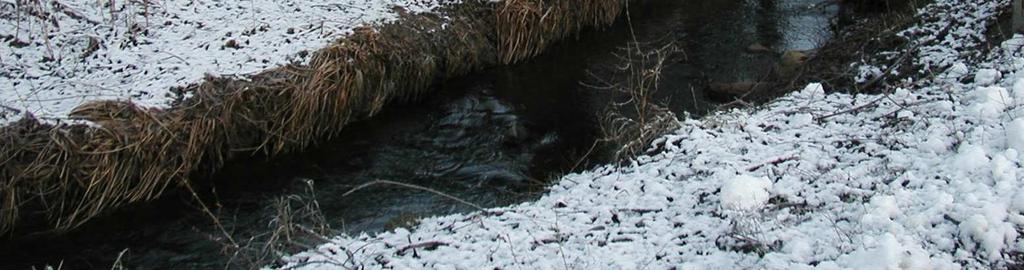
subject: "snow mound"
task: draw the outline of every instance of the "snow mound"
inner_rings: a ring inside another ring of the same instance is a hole
[[[979,87],[975,92],[975,104],[970,109],[979,117],[996,117],[1005,111],[1005,109],[1013,104],[1013,100],[1005,88],[997,86],[987,86],[983,87]]]
[[[1001,73],[997,70],[991,69],[981,69],[976,73],[975,78],[975,83],[980,86],[988,86],[993,84],[998,81],[1001,77]]]
[[[764,206],[768,202],[770,194],[769,194],[772,184],[771,180],[765,177],[757,177],[746,175],[738,175],[725,181],[720,193],[722,206],[726,209],[744,211],[756,210]]]
[[[1006,138],[1008,147],[1012,148],[1019,153],[1024,151],[1024,118],[1018,118],[1008,124],[1006,128]]]

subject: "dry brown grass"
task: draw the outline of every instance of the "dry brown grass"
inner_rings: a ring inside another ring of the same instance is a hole
[[[270,156],[299,151],[336,136],[350,122],[376,115],[388,103],[397,99],[412,100],[422,96],[436,80],[462,75],[501,62],[515,62],[537,54],[552,42],[589,25],[604,25],[612,22],[621,10],[621,0],[596,0],[534,1],[512,0],[498,6],[472,2],[450,7],[445,12],[455,19],[449,20],[428,14],[406,16],[403,20],[374,29],[364,28],[315,53],[309,66],[285,66],[243,78],[212,78],[180,90],[192,94],[191,98],[178,102],[166,110],[145,109],[126,102],[101,102],[84,104],[72,116],[97,123],[98,127],[64,124],[50,125],[28,118],[0,130],[0,232],[29,233],[44,230],[60,232],[74,228],[95,217],[128,204],[152,200],[168,189],[184,187],[195,173],[215,171],[236,155],[264,154]]]
[[[551,43],[576,33],[584,27],[591,26],[604,26],[612,24],[625,7],[625,0],[508,0],[503,2],[497,12],[497,22],[496,26],[499,46],[501,53],[501,61],[505,63],[514,63],[537,55],[545,50]]]

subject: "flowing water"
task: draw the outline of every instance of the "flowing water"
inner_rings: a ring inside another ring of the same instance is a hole
[[[202,189],[209,206],[238,244],[265,238],[281,208],[297,211],[315,200],[326,223],[339,233],[371,233],[409,224],[419,217],[471,211],[475,207],[419,189],[387,184],[367,186],[344,197],[345,193],[364,183],[383,180],[412,184],[448,194],[483,207],[510,205],[536,198],[550,181],[570,171],[583,169],[608,159],[591,149],[599,134],[598,121],[614,94],[582,86],[581,82],[622,79],[613,75],[619,59],[613,55],[633,40],[672,42],[683,51],[670,58],[655,100],[678,114],[701,115],[719,105],[702,91],[708,82],[755,81],[774,67],[782,51],[811,50],[830,37],[829,22],[839,10],[825,0],[705,1],[652,0],[636,2],[630,9],[630,18],[600,31],[587,31],[570,40],[560,43],[538,58],[517,65],[488,70],[439,84],[429,97],[416,103],[390,105],[382,115],[348,126],[341,136],[304,154],[266,160],[235,161],[213,177],[226,184]],[[194,203],[190,194],[173,194],[162,200],[102,218],[70,235],[55,238],[41,237],[5,242],[0,250],[0,268],[14,269],[63,264],[66,269],[110,268],[116,260],[132,269],[231,268],[246,266],[224,254],[225,233]],[[748,54],[747,47],[756,43],[769,47],[772,52]],[[292,198],[290,207],[278,207],[279,198]]]

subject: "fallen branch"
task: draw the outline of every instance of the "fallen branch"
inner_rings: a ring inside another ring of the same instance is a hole
[[[782,157],[778,158],[753,166],[747,168],[746,170],[749,172],[753,172],[767,165],[777,165],[787,161],[791,161],[799,158],[796,156],[789,156],[787,157]]]
[[[23,110],[22,110],[8,106],[0,104],[0,108],[7,110],[12,111],[19,114],[23,112]]]
[[[54,8],[63,13],[74,19],[85,21],[94,25],[100,24],[101,22],[90,19],[84,15],[80,14],[64,4],[58,1],[52,1],[51,4]]]
[[[424,242],[413,244],[408,245],[401,248],[396,251],[396,254],[400,256],[404,256],[407,251],[411,250],[415,251],[415,249],[420,248],[435,248],[441,246],[446,246],[450,244],[444,242],[438,241],[428,241]]]
[[[882,96],[871,101],[867,103],[845,110],[826,115],[814,118],[814,120],[820,122],[833,117],[844,114],[858,112],[881,101],[886,96]]]

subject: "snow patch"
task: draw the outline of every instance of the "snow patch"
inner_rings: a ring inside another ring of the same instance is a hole
[[[993,84],[999,80],[1003,76],[998,70],[990,69],[980,69],[976,74],[974,79],[976,84],[980,86],[988,86]]]
[[[153,1],[28,1],[22,4],[0,2],[0,37],[4,37],[0,49],[0,104],[10,108],[0,109],[0,126],[19,119],[21,114],[4,115],[3,110],[17,109],[48,121],[65,119],[70,111],[82,103],[97,100],[129,100],[142,106],[165,107],[173,98],[169,88],[200,82],[206,75],[236,75],[249,74],[290,63],[306,61],[312,52],[353,31],[356,27],[377,25],[398,19],[400,12],[417,13],[432,12],[443,5],[459,2],[455,0],[279,0],[211,1],[177,0]]]
[[[977,116],[986,118],[997,117],[1004,112],[1006,108],[1013,104],[1013,100],[1005,88],[996,86],[987,86],[983,87],[979,87],[975,92],[975,104],[970,108]]]

